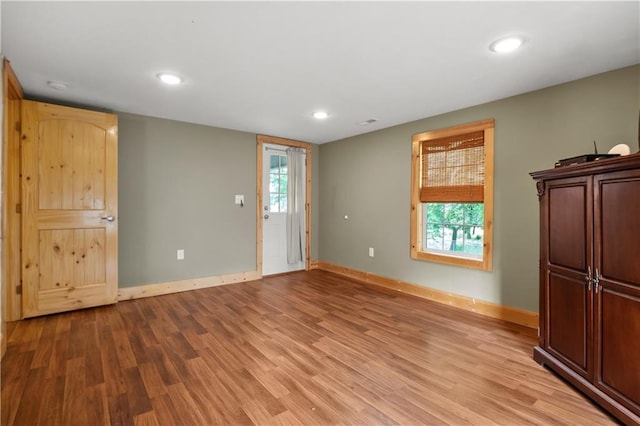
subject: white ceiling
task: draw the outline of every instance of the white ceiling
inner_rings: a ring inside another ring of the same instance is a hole
[[[562,83],[640,62],[640,2],[191,2],[6,2],[2,0],[2,52],[10,61],[28,96],[171,119],[313,142],[322,143]],[[487,47],[497,38],[513,34],[525,36],[526,44],[513,55],[497,55]],[[178,87],[165,86],[154,76],[161,71],[173,71],[184,77],[185,83]],[[70,88],[62,93],[46,86],[49,80],[66,82]],[[310,115],[320,108],[331,114],[327,120],[317,121]],[[357,124],[373,117],[379,121],[367,126]]]

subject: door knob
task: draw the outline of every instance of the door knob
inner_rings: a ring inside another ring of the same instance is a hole
[[[269,206],[265,205],[264,208],[265,211],[268,211],[269,210]]]
[[[107,217],[102,217],[99,219],[104,220],[105,220],[109,222],[113,222],[115,219],[115,217],[113,216],[105,216]]]
[[[269,219],[269,215],[267,214],[265,214],[264,217],[264,219]]]

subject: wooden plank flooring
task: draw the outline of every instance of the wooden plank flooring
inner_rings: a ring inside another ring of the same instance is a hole
[[[313,271],[273,277],[258,281],[123,302],[115,305],[9,323],[8,348],[2,363],[1,425],[236,425],[255,424],[435,425],[616,424],[612,419],[560,379],[531,360],[536,338],[533,330],[387,290],[360,284],[327,272]]]

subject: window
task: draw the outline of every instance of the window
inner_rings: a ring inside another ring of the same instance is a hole
[[[269,156],[270,160],[269,179],[269,212],[280,212],[282,213],[287,211],[287,181],[288,177],[287,172],[287,155],[275,155],[273,154]]]
[[[455,265],[491,271],[492,267],[493,149],[494,119],[414,135],[412,142],[412,198],[411,221],[411,258]]]
[[[449,252],[458,253],[471,258],[482,259],[483,251],[484,217],[484,203],[424,203],[422,210],[424,215],[423,221],[424,225],[423,250],[445,254]]]

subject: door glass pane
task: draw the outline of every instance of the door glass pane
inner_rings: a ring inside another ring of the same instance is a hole
[[[278,174],[270,174],[269,179],[270,179],[269,186],[269,192],[272,193],[278,193],[280,184],[279,181],[280,181],[279,176]]]
[[[287,167],[287,159],[286,155],[270,155],[269,192],[269,212],[287,212],[287,188],[288,184]]]
[[[277,173],[279,168],[279,156],[273,155],[271,155],[270,158],[270,170],[272,173],[275,172]]]

